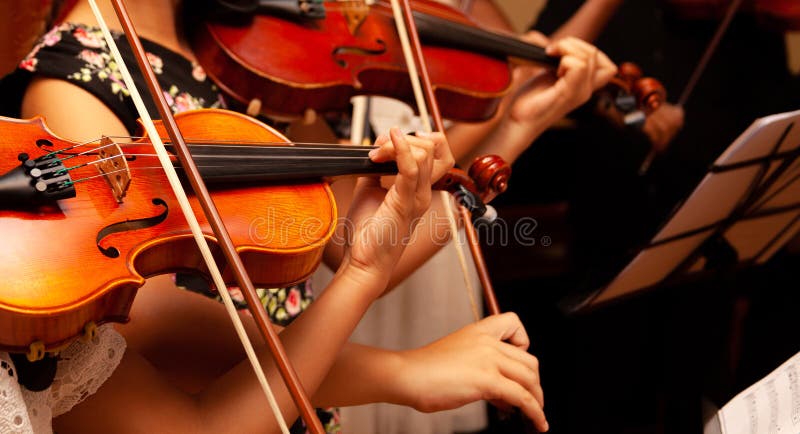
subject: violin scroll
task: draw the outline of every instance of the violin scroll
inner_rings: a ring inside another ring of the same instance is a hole
[[[507,189],[511,170],[510,165],[497,155],[487,155],[476,158],[467,172],[457,168],[452,169],[433,185],[433,189],[447,191],[454,195],[460,204],[469,209],[473,222],[482,221],[490,223],[496,219],[497,214],[493,207],[486,204]]]
[[[632,95],[635,99],[636,108],[643,111],[648,114],[656,110],[666,99],[666,91],[664,87],[658,80],[651,77],[646,77],[639,66],[631,62],[624,62],[620,64],[617,76],[611,81],[611,85],[617,88],[626,95]]]
[[[618,70],[618,77],[627,82],[632,82],[641,78],[645,75],[644,74],[640,67],[636,64],[632,62],[624,62],[619,65]]]
[[[508,187],[508,183],[511,173],[511,167],[507,162],[497,155],[485,155],[475,159],[469,169],[469,175],[475,182],[480,192],[481,198],[486,202],[488,202],[499,194],[505,192]]]
[[[466,172],[459,168],[452,168],[432,186],[432,190],[445,191],[455,194],[462,188],[474,195],[479,196],[477,185],[473,179]]]
[[[666,91],[663,85],[657,80],[651,77],[644,77],[635,81],[632,87],[632,92],[636,97],[640,107],[648,114],[653,112],[659,108],[664,102],[666,99]]]
[[[488,202],[507,189],[511,170],[510,165],[497,155],[485,155],[475,159],[467,172],[458,168],[453,168],[433,185],[433,190],[442,190],[457,194],[461,187],[484,202]]]
[[[623,119],[619,123],[641,129],[644,123],[646,116],[658,109],[666,100],[666,91],[663,85],[656,79],[649,77],[645,77],[640,67],[632,62],[624,62],[619,65],[618,74],[609,82],[604,91],[599,92],[599,110],[608,117],[614,120],[620,117]]]
[[[638,107],[647,114],[651,113],[660,107],[666,99],[666,91],[663,85],[658,80],[651,77],[646,77],[639,66],[631,62],[623,62],[619,67],[618,77],[626,84],[628,91],[635,97]]]

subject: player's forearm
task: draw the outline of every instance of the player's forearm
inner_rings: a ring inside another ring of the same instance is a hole
[[[411,404],[402,384],[392,380],[397,379],[402,366],[402,359],[397,352],[352,343],[348,343],[339,354],[334,364],[315,394],[313,400],[315,405],[320,407],[337,406],[350,406],[378,402],[386,402],[407,405]]]
[[[369,276],[346,270],[340,271],[316,302],[312,303],[306,311],[280,333],[280,337],[290,362],[301,381],[306,393],[313,396],[336,361],[339,353],[367,308],[385,285],[385,280],[371,282]],[[208,388],[197,398],[199,409],[209,409],[209,413],[217,416],[207,418],[206,424],[214,429],[208,432],[226,432],[229,420],[238,420],[237,432],[276,432],[271,419],[263,414],[268,409],[267,402],[247,360],[243,360]],[[258,352],[258,356],[282,413],[290,423],[299,414],[268,349],[262,347]]]

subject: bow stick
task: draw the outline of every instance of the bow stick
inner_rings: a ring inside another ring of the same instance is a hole
[[[700,60],[696,66],[691,76],[683,90],[678,100],[677,105],[682,107],[686,105],[694,89],[730,24],[738,8],[739,8],[743,0],[732,0],[723,18],[717,28],[712,38],[706,48]]]
[[[420,86],[417,76],[416,67],[419,66],[422,84],[430,107],[430,111],[438,131],[445,133],[444,125],[427,70],[409,0],[402,0],[402,11],[398,0],[391,0],[394,16],[410,75],[423,124],[429,133],[433,129],[425,107],[425,99],[418,90]],[[482,286],[484,299],[489,315],[497,315],[501,313],[481,249],[470,211],[463,205],[458,205],[459,211],[465,227],[465,231],[478,276]],[[457,244],[456,247],[472,305],[475,313],[476,321],[480,318],[473,297],[474,292],[469,281],[467,268],[461,248]],[[459,236],[455,220],[455,214],[446,191],[441,191],[447,211],[454,240]],[[410,31],[405,30],[407,25]]]
[[[725,13],[712,38],[709,42],[701,58],[693,71],[678,100],[676,105],[680,107],[685,107],[694,89],[727,30],[736,12],[742,3],[742,0],[732,0]],[[644,175],[649,169],[657,154],[652,148],[639,168],[639,174]]]
[[[443,119],[437,103],[425,61],[422,55],[422,50],[411,7],[408,0],[402,0],[402,7],[398,0],[391,0],[395,20],[415,95],[421,120],[427,132],[432,132],[433,128],[428,113],[428,107],[437,131],[444,133],[445,129]],[[470,212],[466,207],[459,205],[459,209],[465,228],[470,249],[482,288],[487,309],[491,315],[499,314],[500,310],[471,217]],[[481,316],[478,311],[473,298],[474,291],[468,273],[466,260],[461,249],[456,245],[457,250],[467,290],[469,294],[476,320]],[[442,196],[449,219],[451,230],[455,241],[458,237],[458,231],[455,214],[448,195],[446,191],[442,191]],[[425,93],[424,98],[422,94],[423,88]]]
[[[229,265],[246,300],[249,309],[274,358],[291,395],[310,431],[315,434],[325,434],[322,426],[304,390],[296,373],[290,364],[284,349],[269,321],[256,293],[253,285],[235,248],[185,143],[146,56],[145,52],[122,0],[112,0],[115,11],[147,83],[180,162]],[[173,165],[108,28],[94,0],[90,0],[90,5],[122,75],[128,89],[171,185],[214,282],[217,287],[253,368],[283,433],[288,434],[288,428],[258,360],[231,299],[224,281],[213,257]]]

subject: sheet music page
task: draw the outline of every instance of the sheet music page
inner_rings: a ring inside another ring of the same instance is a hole
[[[722,434],[795,434],[800,433],[800,353],[798,353],[768,375],[739,394],[725,405],[718,413]]]

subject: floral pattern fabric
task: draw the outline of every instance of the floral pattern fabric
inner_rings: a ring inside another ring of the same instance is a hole
[[[135,131],[138,116],[119,68],[109,51],[101,32],[98,28],[77,24],[64,23],[51,29],[19,64],[19,70],[26,73],[63,79],[78,85],[99,98],[124,122],[129,131]],[[208,78],[202,67],[178,54],[143,38],[142,43],[146,51],[148,62],[157,76],[164,90],[164,96],[174,113],[203,108],[225,108],[225,103],[216,86]],[[130,68],[137,87],[145,88],[144,80],[136,68],[132,52],[125,38],[120,33],[111,32]],[[157,113],[155,106],[146,98],[145,103],[150,113]]]
[[[55,27],[46,34],[20,64],[13,81],[4,79],[8,83],[20,83],[18,79],[28,80],[35,75],[64,79],[90,92],[106,104],[122,121],[132,134],[135,130],[138,116],[117,64],[109,52],[101,32],[98,28],[77,24],[66,23]],[[174,113],[203,108],[226,108],[225,103],[217,88],[208,78],[202,67],[178,54],[150,41],[142,39],[148,60],[162,87],[165,99]],[[312,301],[312,288],[310,282],[305,282],[286,288],[263,288],[256,290],[273,323],[283,326],[287,325],[303,311]],[[176,278],[176,285],[218,299],[220,295],[203,280],[195,278],[191,275],[179,274]],[[338,408],[316,410],[327,433],[341,433]],[[127,64],[135,65],[134,56],[124,37],[120,33],[112,33]],[[229,288],[238,309],[246,308],[246,304],[238,288]],[[301,419],[291,429],[292,434],[300,434],[308,432]],[[144,88],[145,82],[137,70],[131,70],[137,87]],[[154,105],[146,100],[149,113],[158,113]]]

